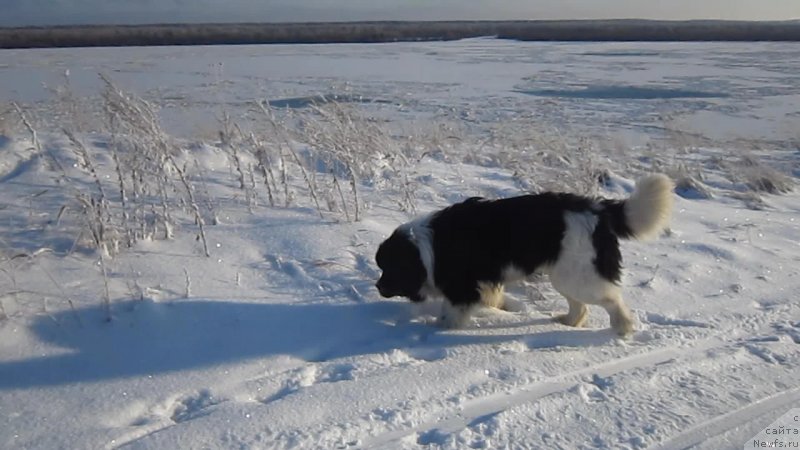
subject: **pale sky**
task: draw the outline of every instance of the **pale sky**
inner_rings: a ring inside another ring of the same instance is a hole
[[[373,20],[446,20],[469,19],[595,19],[618,18],[674,19],[786,20],[800,19],[800,0],[0,0],[0,26],[76,24],[176,23],[187,22],[336,21]]]

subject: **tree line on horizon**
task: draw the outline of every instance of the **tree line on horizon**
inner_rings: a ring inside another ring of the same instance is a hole
[[[103,25],[0,28],[0,48],[90,47],[103,46],[210,45],[315,43],[375,43],[380,42],[452,40],[485,36],[526,41],[800,41],[800,21],[774,22],[708,21],[593,20],[575,20],[571,21],[454,21],[299,23],[184,24],[146,25]]]

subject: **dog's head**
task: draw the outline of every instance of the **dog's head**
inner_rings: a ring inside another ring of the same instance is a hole
[[[380,245],[376,255],[376,262],[382,271],[382,275],[376,284],[379,293],[384,297],[404,296],[415,302],[423,301],[422,289],[427,277],[427,273],[420,255],[420,250],[410,237],[409,233],[403,230],[397,230]]]

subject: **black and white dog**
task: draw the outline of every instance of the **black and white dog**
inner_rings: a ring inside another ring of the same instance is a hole
[[[546,193],[495,200],[472,198],[402,225],[380,245],[375,259],[383,273],[375,286],[383,297],[404,296],[417,303],[436,296],[444,297],[441,321],[443,326],[452,328],[464,325],[472,308],[479,303],[498,308],[503,308],[504,284],[525,278],[535,273],[547,273],[554,288],[568,300],[569,311],[556,319],[569,326],[581,327],[587,319],[587,304],[601,305],[608,312],[613,329],[624,337],[634,330],[630,312],[622,299],[620,281],[622,260],[618,239],[646,239],[655,237],[665,228],[671,214],[673,183],[665,175],[651,175],[638,181],[632,195],[624,200],[595,199],[564,193]]]

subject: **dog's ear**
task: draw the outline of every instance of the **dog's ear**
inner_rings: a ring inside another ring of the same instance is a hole
[[[403,285],[404,296],[416,302],[425,300],[419,295],[427,279],[427,272],[422,260],[419,249],[415,243],[408,248],[405,256],[406,260],[406,265],[403,276]]]
[[[416,287],[421,288],[427,278],[427,272],[421,259],[418,252],[414,256],[412,265],[412,269],[409,277],[412,282]]]

